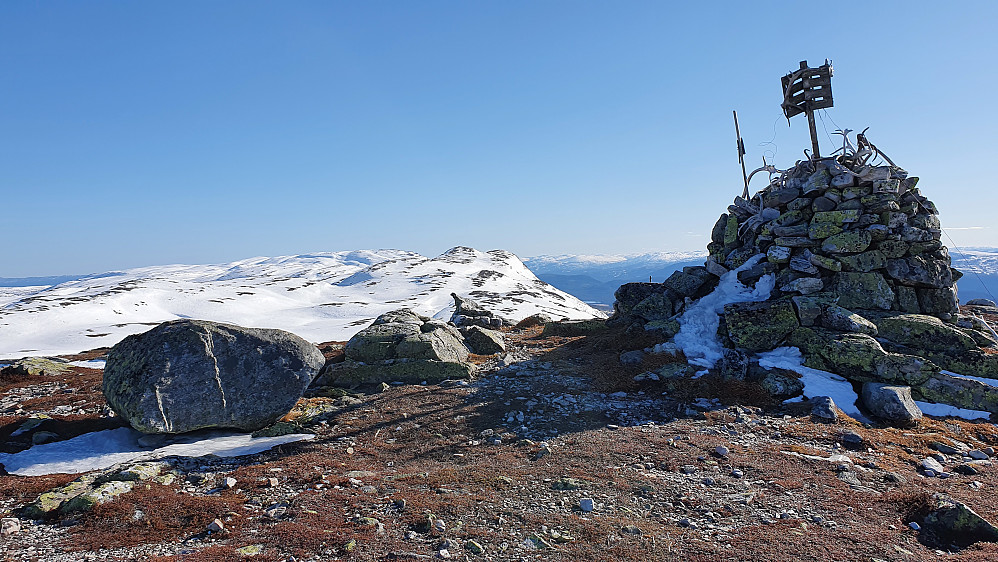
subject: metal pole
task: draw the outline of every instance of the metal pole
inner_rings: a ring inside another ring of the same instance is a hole
[[[743,181],[744,185],[743,198],[747,200],[749,199],[749,185],[744,160],[745,150],[743,141],[740,135],[739,125],[737,117],[737,111],[733,110],[734,123],[735,125],[737,142],[738,156],[743,175]]]

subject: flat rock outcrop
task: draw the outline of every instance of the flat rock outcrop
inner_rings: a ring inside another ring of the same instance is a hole
[[[103,391],[108,404],[134,428],[145,433],[181,433],[208,428],[227,428],[252,431],[268,426],[290,411],[324,363],[323,355],[316,346],[293,334],[281,330],[248,328],[200,320],[179,320],[162,324],[143,334],[128,336],[109,351],[103,378]]]

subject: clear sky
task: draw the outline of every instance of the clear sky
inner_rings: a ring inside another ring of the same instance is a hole
[[[703,249],[715,219],[741,190],[730,110],[738,109],[750,167],[768,150],[777,167],[791,166],[809,145],[805,118],[782,119],[779,78],[806,59],[815,64],[833,58],[835,106],[818,126],[824,152],[833,149],[823,127],[861,129],[897,163],[922,178],[919,187],[939,206],[944,227],[960,246],[998,246],[994,91],[998,90],[998,2],[978,2],[783,2],[379,1],[35,2],[11,0],[0,4],[0,277],[96,272],[144,265],[221,262],[254,256],[374,248],[400,248],[433,256],[455,245],[508,249],[522,256],[567,253],[624,253]]]

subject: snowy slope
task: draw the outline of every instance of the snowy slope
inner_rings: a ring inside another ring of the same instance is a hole
[[[0,358],[71,353],[114,344],[127,335],[142,332],[159,323],[180,318],[210,319],[250,327],[281,328],[316,342],[347,339],[382,313],[405,306],[425,315],[449,316],[453,292],[473,298],[499,315],[515,321],[540,311],[556,318],[584,319],[603,315],[581,301],[538,280],[513,254],[500,250],[482,252],[460,246],[432,259],[410,252],[394,250],[342,252],[268,258],[256,258],[220,265],[175,265],[140,268],[87,277],[48,287],[0,288]]]

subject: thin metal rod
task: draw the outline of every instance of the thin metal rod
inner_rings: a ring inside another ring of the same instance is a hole
[[[736,131],[737,145],[739,162],[742,170],[744,187],[743,196],[744,199],[748,200],[749,196],[749,183],[744,160],[745,151],[743,142],[741,137],[737,115],[737,111],[733,110],[733,114]]]

